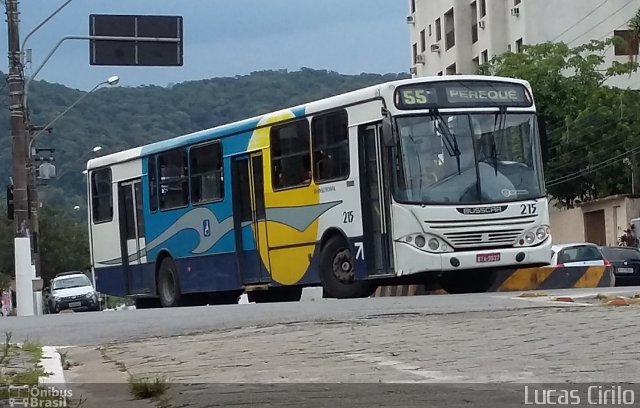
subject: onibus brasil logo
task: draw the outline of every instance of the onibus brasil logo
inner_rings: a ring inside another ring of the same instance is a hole
[[[15,408],[64,408],[68,407],[69,400],[73,395],[72,390],[58,389],[54,387],[43,387],[24,385],[14,385],[0,386],[0,408],[8,407]]]

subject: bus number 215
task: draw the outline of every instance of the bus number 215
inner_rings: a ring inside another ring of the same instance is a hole
[[[521,213],[522,215],[531,214],[536,214],[537,210],[537,207],[535,203],[531,204],[521,204],[520,209],[521,207]]]
[[[354,219],[353,211],[347,211],[343,212],[343,223],[353,223]]]

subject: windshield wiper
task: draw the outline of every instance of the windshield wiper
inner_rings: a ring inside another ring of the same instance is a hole
[[[458,175],[461,171],[461,166],[460,159],[461,153],[459,149],[456,137],[450,130],[449,126],[446,124],[444,119],[441,114],[437,108],[434,108],[429,111],[431,117],[436,124],[437,128],[441,135],[448,153],[451,157],[455,156],[457,161]]]
[[[498,173],[498,156],[496,138],[496,133],[498,133],[501,137],[506,124],[506,115],[507,117],[506,107],[500,107],[498,112],[496,114],[494,124],[494,130],[491,137],[491,157],[493,164],[496,177]]]

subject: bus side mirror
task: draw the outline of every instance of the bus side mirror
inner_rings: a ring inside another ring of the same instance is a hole
[[[544,116],[539,115],[538,120],[538,125],[540,137],[540,141],[542,158],[543,163],[547,163],[549,159],[549,146],[548,137],[546,129],[546,124]]]
[[[382,124],[382,140],[383,144],[387,147],[393,147],[397,145],[397,135],[393,128],[392,121],[389,116],[384,116]]]

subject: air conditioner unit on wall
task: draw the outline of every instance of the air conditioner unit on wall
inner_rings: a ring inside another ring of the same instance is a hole
[[[415,56],[417,57],[415,59],[417,64],[418,63],[423,64],[425,63],[425,59],[424,55],[420,54]]]
[[[440,45],[438,44],[433,44],[430,46],[430,50],[433,52],[437,52],[439,53],[441,49],[440,50]]]
[[[514,16],[518,16],[520,15],[520,11],[519,7],[515,7],[511,9],[511,15]]]
[[[415,67],[411,67],[410,70],[410,74],[415,75],[417,74],[417,68]]]
[[[415,19],[413,15],[411,15],[406,18],[407,24],[415,24]]]
[[[485,22],[484,20],[480,20],[478,23],[478,27],[482,29],[485,29]]]

